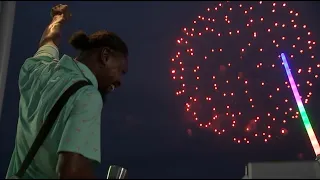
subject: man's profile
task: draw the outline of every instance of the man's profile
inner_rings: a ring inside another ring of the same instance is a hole
[[[93,166],[101,161],[100,134],[101,111],[103,106],[103,99],[104,95],[121,85],[121,76],[127,72],[127,65],[128,49],[125,43],[116,34],[106,31],[99,31],[88,36],[83,32],[74,33],[70,40],[70,44],[80,52],[76,60],[64,54],[60,59],[58,47],[61,35],[61,28],[71,17],[67,5],[60,4],[51,9],[52,21],[45,30],[39,44],[39,48],[34,56],[26,60],[20,69],[19,80],[20,99],[19,106],[19,115],[15,145],[7,173],[7,178],[13,176],[18,170],[44,121],[49,112],[63,92],[74,83],[81,80],[89,81],[92,85],[83,87],[76,92],[67,102],[58,117],[48,136],[36,155],[33,161],[22,178],[27,179],[52,179],[56,178],[65,179],[73,179],[77,178],[86,179],[95,179]]]

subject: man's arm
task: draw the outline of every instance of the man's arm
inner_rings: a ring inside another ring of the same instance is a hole
[[[71,14],[68,9],[68,7],[69,6],[60,4],[54,7],[53,7],[51,11],[52,21],[49,25],[45,30],[39,43],[39,47],[40,47],[47,44],[54,44],[52,45],[58,46],[60,41],[61,33],[61,27],[63,23],[69,19],[70,19],[71,15]]]
[[[71,13],[68,11],[68,7],[69,6],[60,4],[52,8],[51,12],[52,20],[50,24],[48,26],[43,33],[43,34],[39,43],[39,48],[34,57],[38,57],[43,56],[49,57],[53,59],[59,59],[59,52],[58,47],[60,42],[61,36],[61,30],[64,23],[71,17]]]
[[[100,128],[102,104],[102,100],[101,96],[97,90],[90,86],[85,89],[80,91],[76,98],[70,115],[65,125],[58,149],[59,159],[58,157],[57,172],[60,179],[97,179],[94,175],[94,163],[98,163],[101,161],[100,136]]]
[[[52,21],[51,22],[45,30],[43,34],[39,43],[39,47],[41,47],[45,45],[53,45],[57,47],[59,46],[61,34],[61,27],[64,21],[63,15],[57,15],[55,16],[54,16]]]
[[[57,15],[55,16],[54,16],[52,21],[45,30],[43,34],[39,43],[39,48],[34,56],[35,57],[39,57],[44,56],[49,57],[53,59],[59,59],[59,53],[58,46],[60,42],[61,32],[61,27],[64,21],[62,15]]]

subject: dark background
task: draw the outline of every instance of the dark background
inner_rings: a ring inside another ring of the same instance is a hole
[[[63,34],[64,40],[60,49],[61,54],[76,56],[76,52],[65,42],[73,31],[81,29],[89,33],[104,28],[117,33],[128,43],[130,53],[129,72],[125,79],[122,87],[109,97],[108,102],[103,112],[102,134],[103,162],[98,171],[99,177],[105,177],[109,164],[119,164],[129,169],[129,178],[239,178],[243,176],[245,164],[252,161],[299,160],[298,154],[302,153],[304,159],[314,159],[313,151],[302,124],[293,127],[292,132],[282,140],[266,144],[236,145],[229,142],[230,138],[223,138],[194,128],[192,137],[187,135],[186,130],[191,125],[184,120],[183,105],[175,95],[174,85],[170,77],[170,58],[174,52],[176,38],[181,34],[181,28],[187,26],[202,12],[208,7],[214,7],[219,2],[183,1],[179,2],[169,1],[158,2],[154,1],[143,2],[17,2],[15,22],[13,32],[11,54],[5,92],[4,104],[1,117],[0,136],[1,147],[0,176],[4,178],[14,144],[18,111],[19,93],[17,83],[20,68],[25,59],[33,54],[37,49],[37,45],[43,31],[50,20],[49,13],[52,6],[61,3],[69,4],[74,17],[65,27]],[[289,2],[290,6],[298,10],[303,20],[316,35],[320,29],[316,16],[320,15],[317,11],[320,6],[319,2],[304,2]],[[319,96],[316,92],[318,85],[314,84],[314,96],[306,107],[311,120],[316,120],[320,115],[317,111]],[[315,127],[318,130],[318,123],[314,121]]]

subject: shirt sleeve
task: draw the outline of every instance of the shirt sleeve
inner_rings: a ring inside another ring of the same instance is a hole
[[[59,59],[59,51],[56,45],[52,44],[48,44],[41,46],[37,51],[33,57],[26,59],[23,65],[22,66],[21,70],[28,72],[32,72],[35,68],[42,64],[42,62],[46,62],[54,60],[58,61]]]
[[[59,51],[57,47],[53,44],[47,44],[42,46],[37,50],[37,51],[34,56],[35,57],[39,57],[44,56],[49,57],[53,59],[59,60]]]
[[[101,120],[102,100],[101,96],[97,90],[90,86],[89,88],[79,93],[75,101],[74,106],[64,128],[58,149],[58,153],[61,152],[71,152],[80,154],[89,159],[93,161],[101,163],[100,124]]]

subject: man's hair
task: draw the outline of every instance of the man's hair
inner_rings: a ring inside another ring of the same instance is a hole
[[[107,47],[114,51],[123,54],[126,58],[128,55],[128,50],[127,46],[123,40],[117,35],[115,33],[109,32],[105,30],[101,30],[103,31],[98,31],[88,36],[82,31],[75,32],[71,37],[69,41],[69,42],[74,48],[83,52],[96,48],[105,47]]]

